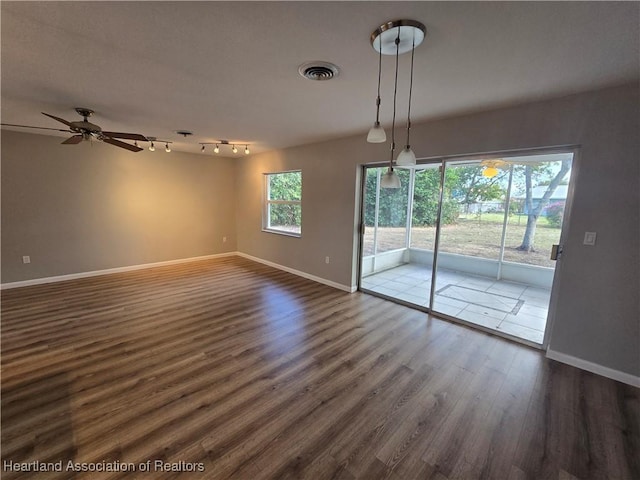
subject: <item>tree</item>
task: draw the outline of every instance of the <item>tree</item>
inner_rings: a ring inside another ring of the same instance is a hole
[[[396,174],[400,177],[401,185],[400,189],[390,189],[380,188],[378,219],[378,227],[402,227],[406,225],[407,203],[408,199],[409,171],[405,169],[395,169]],[[373,226],[375,222],[376,192],[378,170],[382,175],[386,171],[387,167],[380,167],[367,169],[365,201],[365,225],[369,226]]]
[[[558,186],[569,171],[571,167],[571,160],[563,160],[560,169],[548,184],[544,194],[536,206],[534,207],[533,201],[532,186],[533,183],[532,178],[537,167],[529,164],[524,166],[525,186],[525,205],[527,216],[527,224],[521,245],[516,249],[521,251],[530,252],[534,251],[534,239],[538,219],[541,213],[548,204],[550,199]]]
[[[480,202],[500,199],[505,194],[505,190],[502,185],[508,172],[504,171],[492,178],[487,178],[481,174],[485,167],[479,166],[465,166],[462,168],[455,168],[454,171],[457,171],[456,185],[454,189],[454,194],[465,207],[467,212],[469,205]]]
[[[300,201],[302,187],[301,172],[283,172],[285,173],[269,174],[269,200]],[[270,224],[282,226],[289,225],[300,225],[301,221],[301,210],[299,205],[279,203],[281,204],[272,204],[270,210]]]
[[[440,170],[436,167],[423,170],[417,170],[415,174],[413,205],[412,224],[418,226],[435,226],[437,219],[439,202],[440,180]],[[448,194],[455,186],[457,182],[457,172],[451,172],[455,175],[448,175],[445,179],[445,195],[443,202],[441,216],[441,222],[443,225],[455,223],[459,213],[458,203]]]

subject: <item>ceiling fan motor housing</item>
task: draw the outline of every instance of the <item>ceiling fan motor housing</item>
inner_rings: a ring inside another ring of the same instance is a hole
[[[72,128],[73,128],[81,132],[83,131],[87,131],[91,133],[97,133],[101,131],[102,130],[100,126],[91,123],[86,121],[82,121],[78,122],[71,122]]]

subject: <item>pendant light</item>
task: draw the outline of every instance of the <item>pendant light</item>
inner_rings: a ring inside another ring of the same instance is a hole
[[[413,74],[415,43],[415,38],[412,44],[411,57],[410,82],[408,103],[407,126],[407,140],[404,148],[397,158],[397,165],[402,166],[412,166],[416,165],[416,156],[410,146],[410,136],[411,120],[410,116],[411,110],[411,100],[412,92]]]
[[[373,127],[369,131],[367,138],[367,142],[372,143],[384,143],[386,140],[386,134],[384,130],[380,124],[379,117],[381,99],[380,95],[381,73],[382,51],[382,47],[379,50],[379,58],[378,81],[377,93],[376,106],[376,120]],[[379,40],[381,41],[381,37]]]
[[[409,90],[409,102],[407,120],[407,139],[405,147],[398,157],[396,164],[400,166],[416,165],[415,155],[410,146],[410,139],[409,135],[411,124],[410,113],[413,77],[414,54],[415,48],[423,42],[426,31],[424,24],[414,20],[394,20],[386,23],[377,28],[371,35],[371,43],[373,47],[379,54],[379,67],[377,109],[376,121],[367,138],[371,142],[370,137],[377,138],[374,130],[378,127],[384,132],[379,124],[380,87],[381,71],[381,55],[396,55],[395,70],[392,127],[391,132],[391,155],[388,169],[381,179],[381,188],[400,188],[400,181],[398,176],[394,171],[395,129],[397,90],[399,59],[399,55],[411,51],[412,55],[411,62],[411,78]],[[386,140],[378,140],[382,142]]]
[[[389,188],[391,189],[400,188],[400,180],[396,172],[394,172],[393,165],[393,159],[395,147],[395,126],[397,98],[398,66],[399,56],[400,34],[400,30],[398,26],[398,35],[394,42],[396,47],[395,77],[394,82],[393,111],[391,133],[391,140],[390,155],[389,168],[382,178],[380,184],[382,188]]]

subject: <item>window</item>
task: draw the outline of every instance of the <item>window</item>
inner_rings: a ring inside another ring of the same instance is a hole
[[[301,208],[302,178],[301,171],[289,171],[291,172],[271,173],[265,174],[265,196],[263,218],[263,230],[278,233],[295,236],[301,236]]]

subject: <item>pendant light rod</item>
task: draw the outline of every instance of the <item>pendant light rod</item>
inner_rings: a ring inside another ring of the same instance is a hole
[[[381,82],[381,68],[382,56],[382,52],[380,49],[379,56],[379,62],[378,83],[377,91],[376,108],[376,125],[380,124],[379,120],[379,116],[381,100],[380,92]]]
[[[395,130],[397,94],[398,75],[399,57],[400,35],[400,28],[398,25],[398,35],[395,40],[396,48],[395,76],[394,83],[393,107],[392,128],[391,135],[392,133],[391,144],[390,170],[393,171],[393,156],[395,148]]]
[[[411,55],[410,80],[409,94],[408,103],[407,130],[407,135],[406,146],[410,148],[410,139],[411,117],[411,107],[412,91],[413,77],[414,61],[415,43],[415,39],[412,46]]]
[[[376,119],[373,126],[369,131],[367,138],[367,142],[372,143],[384,143],[386,140],[386,134],[384,130],[380,124],[380,118],[379,120],[380,111],[381,97],[380,93],[381,83],[381,70],[382,56],[382,52],[380,49],[379,54],[378,84],[377,87],[376,110]]]

